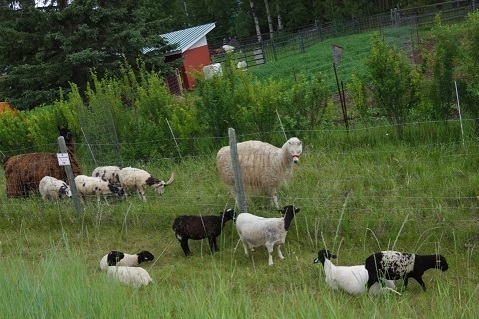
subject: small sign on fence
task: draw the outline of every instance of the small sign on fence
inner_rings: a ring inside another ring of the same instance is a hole
[[[59,166],[65,166],[70,165],[70,161],[69,158],[68,153],[57,153],[57,157]]]
[[[337,45],[332,45],[332,50],[333,58],[335,65],[339,65],[344,48],[344,47]]]

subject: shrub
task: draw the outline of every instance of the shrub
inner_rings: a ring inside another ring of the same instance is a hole
[[[419,75],[416,71],[412,69],[411,64],[406,56],[396,48],[389,48],[380,38],[379,33],[375,33],[372,37],[372,47],[367,63],[371,78],[372,89],[375,100],[378,107],[388,119],[391,124],[395,125],[399,136],[402,136],[404,126],[411,110],[416,104],[418,100],[418,96],[417,91]]]

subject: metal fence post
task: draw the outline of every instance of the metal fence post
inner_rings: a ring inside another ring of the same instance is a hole
[[[72,193],[72,197],[76,213],[79,215],[80,209],[80,204],[77,189],[75,183],[72,169],[70,164],[66,165],[64,165],[65,167],[65,173],[66,171],[69,186]],[[70,159],[65,142],[64,138],[65,137],[62,136],[58,137],[58,143],[61,153],[68,154],[69,159],[68,163],[70,163]]]
[[[235,131],[233,128],[229,128],[228,130],[230,151],[232,167],[234,176],[236,197],[235,199],[238,207],[239,213],[247,213],[247,206],[244,193],[243,185],[241,177],[237,147]]]

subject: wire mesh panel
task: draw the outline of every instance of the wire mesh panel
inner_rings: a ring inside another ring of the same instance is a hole
[[[78,107],[78,115],[84,140],[91,158],[91,161],[94,166],[101,165],[116,165],[121,166],[123,165],[122,154],[109,101],[105,99],[104,101],[100,102],[96,101],[94,108],[84,107]]]

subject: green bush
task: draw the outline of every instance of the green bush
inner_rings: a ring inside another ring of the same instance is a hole
[[[396,48],[389,48],[381,39],[379,33],[375,33],[372,37],[372,46],[370,55],[367,64],[370,72],[373,95],[377,106],[389,120],[391,124],[395,125],[399,136],[402,136],[403,129],[409,114],[417,103],[418,99],[418,90],[419,74],[412,68],[407,56]]]

